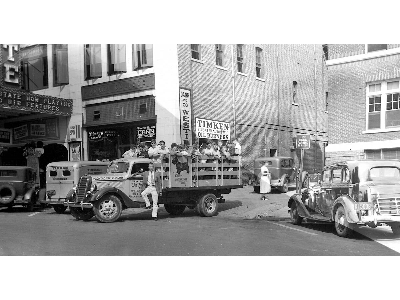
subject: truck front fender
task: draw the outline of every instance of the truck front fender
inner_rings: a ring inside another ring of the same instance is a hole
[[[36,193],[37,193],[35,188],[33,188],[31,189],[25,193],[24,198],[24,200],[29,201],[36,201]]]
[[[344,207],[346,218],[347,216],[347,221],[350,223],[355,223],[360,222],[359,218],[354,207],[355,201],[348,196],[347,195],[343,195],[343,196],[338,197],[335,201],[332,206],[332,220],[334,221],[335,214],[338,207],[341,205]]]
[[[123,201],[123,205],[130,207],[132,205],[128,205],[134,203],[125,193],[118,189],[114,187],[106,187],[104,188],[103,188],[98,191],[91,197],[90,202],[94,202],[99,200],[103,197],[108,194],[112,194],[116,195]]]

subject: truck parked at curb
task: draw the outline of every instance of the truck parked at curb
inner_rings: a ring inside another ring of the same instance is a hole
[[[158,199],[158,204],[163,204],[166,211],[172,215],[179,215],[183,213],[186,207],[190,209],[196,209],[201,216],[208,217],[216,215],[218,211],[218,204],[224,202],[222,194],[229,194],[233,188],[242,188],[239,162],[235,161],[219,161],[206,163],[194,162],[190,158],[185,162],[180,162],[169,155],[168,163],[154,163],[155,171],[161,173],[162,183],[162,190]],[[123,158],[112,161],[106,174],[82,176],[63,205],[70,208],[71,213],[77,220],[88,220],[95,216],[99,222],[116,222],[124,209],[145,207],[145,203],[141,196],[142,189],[143,172],[148,170],[148,166],[151,160],[146,158]]]

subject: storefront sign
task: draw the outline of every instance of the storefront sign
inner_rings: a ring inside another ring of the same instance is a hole
[[[299,149],[310,149],[310,135],[304,134],[298,134],[296,138],[296,148]]]
[[[22,139],[28,137],[28,127],[27,125],[24,125],[14,128],[14,138],[15,140]]]
[[[82,96],[83,101],[97,98],[101,98],[110,96],[130,93],[147,90],[154,89],[155,87],[155,79],[154,74],[148,74],[146,75],[138,76],[130,78],[123,79],[97,84],[86,86],[82,86],[81,90]]]
[[[89,140],[94,140],[92,141],[100,140],[106,137],[107,138],[112,138],[116,136],[117,136],[117,132],[113,130],[108,130],[106,131],[88,131]]]
[[[71,99],[64,99],[41,95],[23,92],[21,91],[9,89],[0,89],[0,107],[5,107],[14,109],[18,109],[27,111],[38,112],[56,115],[63,115],[67,116],[71,115],[72,111],[73,103]]]
[[[196,134],[197,138],[217,139],[220,140],[230,140],[230,125],[229,123],[211,120],[196,118]]]
[[[156,136],[156,127],[155,125],[151,125],[149,126],[138,126],[137,129],[137,137],[138,139],[155,138]]]
[[[13,128],[14,134],[14,140],[18,140],[36,138],[40,137],[44,139],[53,138],[59,138],[58,118],[50,118],[40,122],[34,121],[31,122],[27,121],[26,124]]]
[[[180,99],[179,97],[180,103],[180,119],[181,137],[182,143],[190,145],[192,144],[192,140],[191,107],[191,91],[187,89],[182,88],[181,87],[179,91]]]
[[[0,127],[0,143],[5,144],[11,144],[11,130],[7,129],[1,129]]]
[[[30,124],[30,130],[31,136],[36,137],[45,137],[46,133],[46,131],[45,124]]]
[[[2,72],[3,76],[2,80],[5,84],[9,84],[11,86],[19,86],[19,60],[18,56],[19,44],[2,44],[0,51],[0,56]]]

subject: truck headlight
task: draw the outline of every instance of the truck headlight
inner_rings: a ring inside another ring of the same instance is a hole
[[[90,191],[92,193],[96,191],[97,189],[97,185],[93,183],[91,186]]]

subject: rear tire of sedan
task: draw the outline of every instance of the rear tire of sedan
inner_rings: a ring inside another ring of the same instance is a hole
[[[294,201],[293,201],[290,208],[290,215],[292,224],[296,225],[300,225],[302,222],[303,218],[299,216],[296,202]]]
[[[345,212],[345,210],[343,206],[339,206],[336,211],[335,214],[335,229],[337,234],[341,237],[349,237],[353,234],[353,230],[351,229],[346,217]]]

